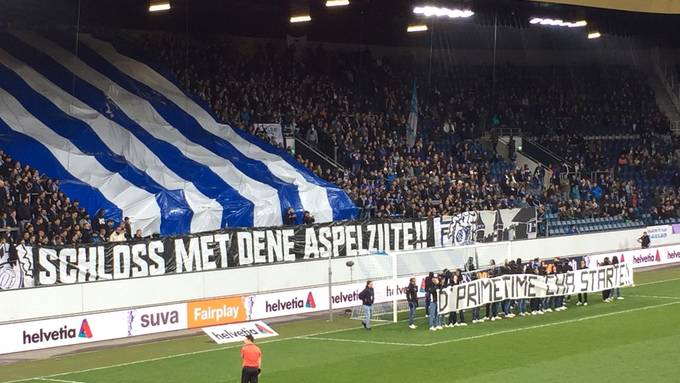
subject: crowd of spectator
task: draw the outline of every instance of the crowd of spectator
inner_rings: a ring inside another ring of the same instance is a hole
[[[652,179],[658,169],[675,165],[671,152],[660,149],[652,138],[668,131],[668,124],[655,103],[654,95],[641,71],[627,67],[518,67],[507,65],[497,68],[494,85],[489,67],[446,65],[435,60],[435,70],[427,73],[413,58],[392,61],[366,52],[340,53],[317,49],[302,49],[262,46],[253,54],[242,54],[226,43],[201,43],[173,35],[157,35],[143,40],[140,52],[146,52],[173,72],[189,91],[204,99],[219,117],[236,126],[264,137],[252,123],[275,122],[294,125],[298,135],[331,157],[336,158],[345,170],[322,166],[298,155],[298,160],[319,175],[342,186],[362,210],[375,217],[451,214],[472,209],[489,209],[543,204],[567,217],[621,215],[635,217],[642,208],[652,210],[658,200],[664,201],[663,210],[669,212],[669,185],[661,185],[645,194],[633,180],[623,179],[617,171],[623,167],[640,170]],[[555,150],[571,164],[569,185],[560,182],[559,171],[547,191],[541,193],[542,177],[508,165],[477,139],[491,128],[519,128]],[[418,85],[419,130],[416,145],[410,148],[405,140],[413,79]],[[614,156],[596,137],[629,134],[643,141]]]
[[[132,234],[129,219],[125,218],[119,225],[114,225],[114,221],[104,219],[102,210],[93,219],[77,200],[72,200],[59,189],[59,181],[49,178],[35,169],[21,163],[0,150],[0,232],[5,240],[32,246],[39,245],[59,246],[64,245],[75,245],[83,243],[117,242],[141,237],[141,231]]]

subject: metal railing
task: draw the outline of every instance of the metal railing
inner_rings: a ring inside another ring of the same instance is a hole
[[[301,137],[297,135],[295,137],[296,142],[296,154],[300,154],[306,157],[309,157],[310,153],[318,160],[320,159],[331,167],[336,169],[345,170],[345,169],[336,159],[331,157]],[[297,146],[298,145],[302,146],[304,149],[300,150],[301,148]]]

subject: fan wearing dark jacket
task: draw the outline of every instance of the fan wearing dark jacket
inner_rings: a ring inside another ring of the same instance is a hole
[[[364,289],[359,295],[363,305],[365,318],[362,324],[367,330],[371,330],[371,325],[370,321],[372,313],[372,307],[374,300],[375,294],[374,296],[373,282],[368,280]]]
[[[416,278],[410,278],[409,284],[406,290],[406,298],[408,303],[409,309],[408,326],[412,329],[416,329],[415,320],[415,313],[418,306],[418,297],[417,295],[418,291],[418,287],[416,284]]]

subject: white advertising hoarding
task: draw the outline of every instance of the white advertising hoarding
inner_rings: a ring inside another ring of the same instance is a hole
[[[599,264],[607,257],[611,261],[614,256],[618,258],[620,262],[627,262],[631,264],[633,268],[656,266],[680,262],[680,245],[671,245],[669,246],[662,246],[650,248],[599,254],[589,256],[592,264],[593,260]]]
[[[134,336],[152,334],[161,332],[181,330],[188,328],[187,313],[187,304],[176,304],[172,305],[133,309],[126,311],[127,328],[127,336]]]
[[[245,300],[248,320],[263,319],[281,316],[296,315],[327,310],[329,309],[329,293],[328,286],[282,292],[247,296]],[[365,286],[365,281],[356,283],[333,286],[331,291],[333,309],[339,309],[352,307],[362,304],[358,296]],[[399,301],[405,299],[406,289],[409,283],[409,277],[397,279],[396,286],[391,279],[374,281],[375,303],[391,302],[395,293]],[[424,296],[424,291],[420,288],[426,275],[420,275],[415,278],[421,295]]]
[[[182,304],[170,305],[77,316],[10,324],[0,325],[0,354],[11,353],[63,346],[85,344],[100,341],[124,338],[134,336],[178,330],[187,328],[187,304]]]
[[[251,322],[247,322],[210,327],[202,329],[212,340],[219,344],[231,343],[245,340],[247,335],[251,335],[256,339],[274,337],[279,335],[276,331],[263,321],[253,321]]]
[[[0,326],[0,354],[41,349],[53,347],[81,344],[126,337],[125,317],[123,312],[87,315],[6,325]]]

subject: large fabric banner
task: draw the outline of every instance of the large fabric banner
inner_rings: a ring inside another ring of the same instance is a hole
[[[470,211],[451,216],[435,217],[433,221],[436,235],[435,240],[436,246],[448,246],[465,245],[473,243],[507,241],[517,239],[532,239],[537,237],[537,220],[535,207],[528,208],[506,209],[491,211]]]
[[[527,299],[569,295],[579,293],[591,293],[621,287],[633,285],[633,267],[627,263],[622,264],[572,271],[565,273],[544,276],[529,274],[513,274],[490,278],[485,278],[474,280],[468,283],[448,287],[442,290],[439,297],[439,313],[442,314],[478,307],[489,303],[498,302],[508,299]]]
[[[445,223],[439,218],[417,220],[392,220],[388,221],[344,222],[302,226],[231,229],[172,237],[136,241],[63,247],[16,248],[16,255],[10,256],[8,249],[0,249],[0,289],[12,289],[42,285],[69,284],[103,280],[112,280],[239,267],[373,254],[381,252],[417,250],[459,244],[464,242],[443,240],[450,237],[450,233],[469,230],[458,224]],[[501,212],[487,211],[475,213],[477,217],[508,216],[507,224],[522,228],[520,232],[529,234],[531,225],[535,229],[535,208],[522,208]],[[503,240],[502,236],[478,235],[477,239],[484,241]],[[529,217],[523,224],[512,217]],[[478,224],[474,229],[477,234],[485,230]],[[474,213],[464,213],[468,216]]]

